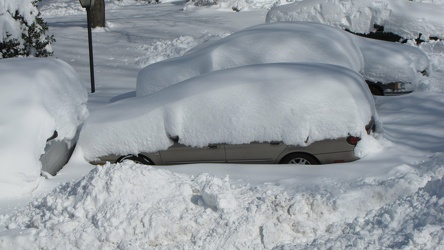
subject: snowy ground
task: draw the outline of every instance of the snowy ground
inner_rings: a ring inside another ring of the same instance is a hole
[[[129,162],[95,168],[86,163],[80,151],[76,151],[70,163],[54,178],[41,180],[39,188],[30,194],[16,199],[0,199],[0,249],[7,249],[98,249],[144,249],[148,248],[165,249],[310,249],[314,248],[357,249],[369,248],[444,249],[444,177],[444,94],[444,42],[435,42],[419,46],[431,57],[433,71],[430,80],[420,85],[413,94],[397,97],[376,97],[376,104],[384,130],[376,135],[377,141],[367,146],[371,152],[364,158],[353,163],[317,166],[235,165],[200,164],[196,165],[155,167],[139,166]],[[225,9],[193,9],[183,12],[184,3],[142,4],[136,5],[127,0],[127,4],[113,5],[107,9],[108,28],[93,30],[97,92],[89,95],[89,109],[92,116],[100,106],[134,95],[137,73],[144,66],[163,59],[180,55],[197,44],[224,36],[241,29],[265,21],[266,10],[234,13]],[[55,56],[73,66],[80,75],[85,84],[89,87],[89,73],[85,14],[76,12],[66,17],[61,6],[56,15],[44,16],[57,40],[54,46]]]

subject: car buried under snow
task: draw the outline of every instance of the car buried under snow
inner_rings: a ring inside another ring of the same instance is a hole
[[[198,75],[218,70],[248,65],[266,63],[292,62],[327,63],[346,67],[360,73],[366,79],[373,94],[377,95],[409,93],[429,70],[429,61],[427,56],[418,48],[412,46],[365,38],[351,34],[338,28],[323,24],[306,22],[277,22],[257,25],[244,29],[224,38],[197,46],[182,56],[158,62],[147,66],[139,72],[136,92],[138,96],[148,95],[169,86]]]
[[[361,138],[368,136],[375,128],[376,114],[373,97],[361,75],[347,68],[328,64],[306,63],[275,63],[244,66],[204,74],[173,85],[150,95],[125,99],[104,107],[89,117],[81,132],[78,145],[83,153],[86,160],[94,164],[102,164],[106,162],[119,162],[127,159],[146,164],[220,163],[268,163],[321,164],[352,161],[358,159],[353,151]]]
[[[364,68],[362,72],[371,91],[374,95],[396,95],[409,93],[413,91],[415,85],[429,75],[430,69],[430,63],[426,54],[418,48],[413,46],[391,42],[372,39],[352,35],[363,55],[364,61]]]
[[[0,105],[2,112],[2,117],[0,121],[0,157],[4,163],[0,169],[0,189],[7,190],[11,187],[11,194],[32,192],[38,184],[40,176],[56,175],[59,170],[68,162],[74,148],[81,126],[88,115],[87,102],[88,97],[87,92],[74,69],[65,62],[57,59],[41,58],[14,58],[0,60]]]
[[[275,22],[302,21],[305,22],[315,22],[333,26],[346,30],[353,33],[378,39],[402,42],[406,40],[419,41],[426,41],[431,40],[444,39],[444,24],[443,20],[444,4],[435,3],[437,4],[414,1],[400,0],[357,0],[349,1],[313,0],[302,0],[285,5],[275,6],[268,11],[266,18],[266,23]]]

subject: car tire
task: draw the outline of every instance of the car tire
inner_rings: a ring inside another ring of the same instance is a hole
[[[144,156],[139,154],[140,155],[134,155],[130,154],[132,155],[128,155],[120,157],[120,158],[115,162],[120,163],[126,160],[130,160],[136,163],[146,165],[153,165],[153,164],[149,159]]]
[[[309,165],[318,165],[319,163],[319,161],[313,156],[309,154],[303,153],[292,153],[283,157],[279,164],[290,164]]]

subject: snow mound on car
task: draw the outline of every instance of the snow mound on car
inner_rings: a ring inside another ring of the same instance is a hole
[[[348,135],[361,136],[366,135],[365,127],[375,113],[374,101],[363,79],[358,73],[343,67],[326,64],[288,63],[252,65],[217,71],[192,78],[147,96],[133,98],[114,103],[100,110],[85,123],[80,136],[78,146],[82,148],[86,159],[92,160],[98,157],[113,154],[123,155],[144,152],[153,152],[165,149],[172,145],[171,136],[179,136],[179,142],[189,146],[202,147],[212,143],[222,143],[237,144],[268,141],[282,141],[290,145],[307,145],[315,141],[344,137]]]
[[[2,111],[0,119],[0,158],[2,162],[0,169],[0,189],[11,195],[28,193],[36,187],[42,166],[39,159],[45,148],[46,140],[52,136],[55,130],[58,134],[57,140],[71,140],[76,134],[79,124],[83,123],[89,113],[86,106],[87,98],[87,92],[74,69],[65,62],[55,59],[21,58],[17,59],[0,59],[0,106]]]
[[[431,70],[429,59],[427,55],[423,51],[416,47],[404,44],[395,43],[391,42],[365,38],[358,36],[353,36],[353,37],[361,50],[364,58],[365,65],[362,73],[366,79],[375,82],[389,83],[392,82],[400,82],[417,84],[425,79],[421,72],[425,74],[429,74]]]
[[[216,41],[200,45],[188,51],[185,55],[149,65],[141,70],[138,74],[136,91],[138,96],[148,95],[171,85],[202,74],[218,70],[253,64],[284,62],[303,62],[326,63],[343,66],[361,72],[364,66],[363,58],[360,50],[349,35],[341,30],[330,26],[313,23],[274,23],[258,25],[248,28]]]

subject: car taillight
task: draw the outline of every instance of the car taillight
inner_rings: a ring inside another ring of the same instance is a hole
[[[357,144],[361,139],[360,137],[350,136],[349,135],[346,139],[347,142],[352,145],[357,145]]]

